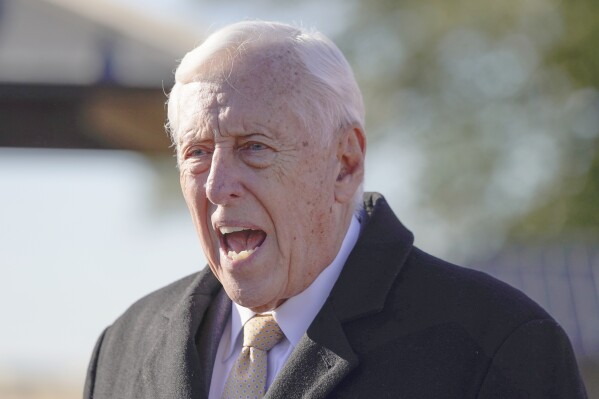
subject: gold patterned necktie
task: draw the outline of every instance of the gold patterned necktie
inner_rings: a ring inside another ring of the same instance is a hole
[[[243,346],[240,354],[233,366],[228,376],[223,393],[222,399],[251,398],[263,398],[265,390],[267,371],[267,361],[268,351],[273,347],[282,339],[284,335],[272,315],[263,315],[257,314],[244,325],[243,334]]]

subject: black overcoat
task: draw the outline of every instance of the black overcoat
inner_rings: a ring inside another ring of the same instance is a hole
[[[328,299],[268,391],[266,398],[540,398],[578,399],[586,397],[569,340],[560,326],[542,309],[519,291],[483,273],[455,266],[427,254],[413,246],[413,236],[397,219],[380,194],[367,194],[365,198],[366,213],[361,235]],[[221,332],[229,315],[231,304],[209,267],[200,272],[176,282],[139,300],[102,334],[94,350],[87,376],[84,398],[113,398],[183,399],[207,397],[213,361]]]

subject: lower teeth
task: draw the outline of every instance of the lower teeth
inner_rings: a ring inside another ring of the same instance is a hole
[[[250,249],[252,250],[244,250],[238,253],[234,251],[229,251],[228,253],[228,257],[234,260],[241,260],[245,259],[250,256],[254,251],[255,253],[255,249]]]

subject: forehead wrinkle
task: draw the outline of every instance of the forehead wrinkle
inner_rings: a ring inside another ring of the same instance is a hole
[[[220,137],[225,137],[227,134],[221,127],[230,110],[229,102],[230,96],[226,89],[227,86],[235,91],[240,95],[239,91],[235,89],[228,81],[209,80],[199,82],[204,84],[200,88],[200,97],[206,100],[206,105],[202,107],[199,111],[206,120],[201,122],[206,124],[207,130],[211,132],[213,138]]]
[[[196,110],[197,115],[192,123],[198,127],[203,126],[198,133],[208,133],[213,137],[225,137],[248,130],[249,126],[258,122],[254,116],[255,108],[262,107],[262,113],[275,115],[287,108],[290,112],[289,118],[301,119],[293,109],[296,104],[291,99],[298,96],[301,89],[301,74],[293,57],[285,46],[275,45],[257,46],[253,43],[244,44],[241,50],[228,55],[229,49],[225,49],[225,54],[219,54],[209,59],[194,82],[188,83],[196,88],[197,94],[191,99],[200,104],[191,104]],[[272,131],[274,126],[266,126],[274,134],[279,129],[286,130],[284,126],[279,126]],[[217,60],[221,62],[213,64]]]
[[[209,132],[215,136],[220,134],[220,125],[219,116],[226,105],[227,96],[222,89],[222,84],[212,81],[201,80],[186,84],[185,96],[180,105],[183,118],[181,125],[183,131],[178,142],[182,143],[184,138],[202,136],[203,133]]]

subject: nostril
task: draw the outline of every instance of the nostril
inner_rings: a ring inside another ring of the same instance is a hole
[[[213,203],[217,205],[224,205],[230,200],[239,198],[242,193],[242,188],[237,177],[230,173],[225,176],[224,175],[214,176],[215,175],[209,176],[205,184],[206,197]]]

